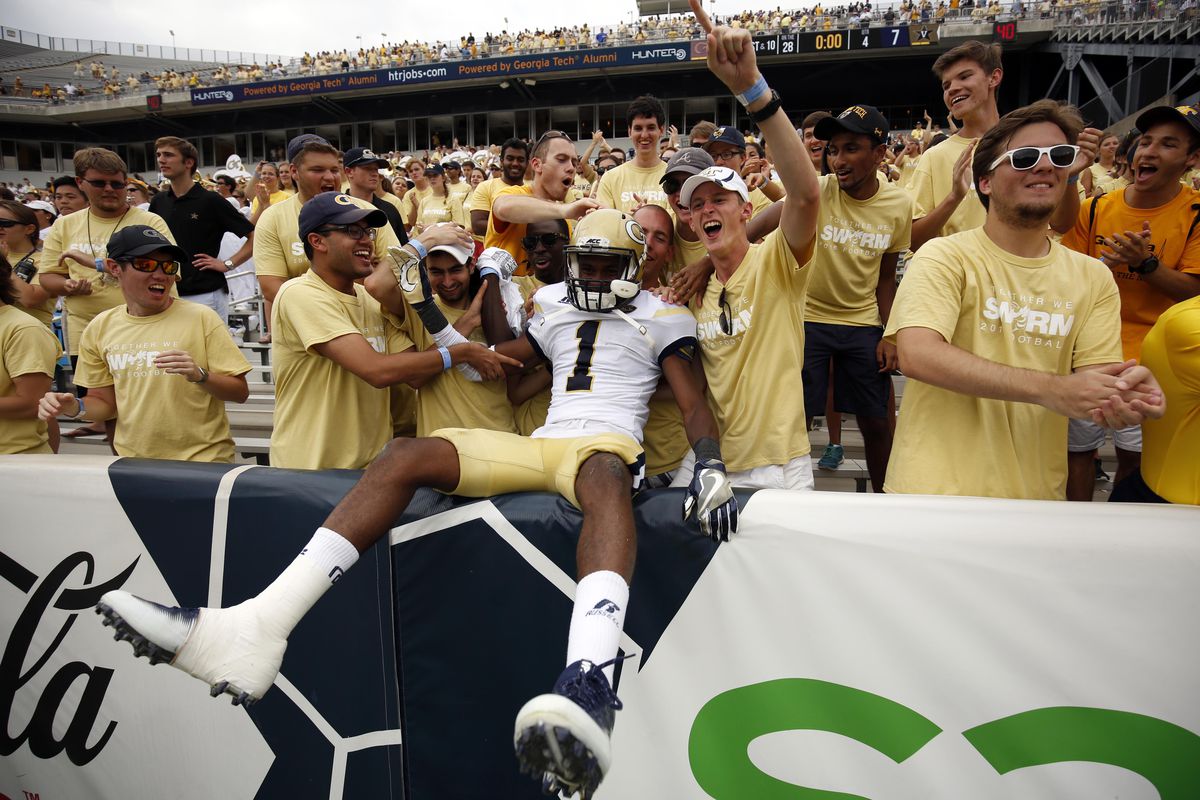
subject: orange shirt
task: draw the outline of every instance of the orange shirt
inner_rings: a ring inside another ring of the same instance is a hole
[[[495,213],[490,213],[488,227],[485,237],[484,248],[499,247],[510,253],[518,264],[517,275],[525,275],[527,268],[527,255],[521,240],[525,235],[526,225],[522,223],[510,223],[498,218]],[[509,186],[495,193],[492,200],[493,208],[497,198],[508,195],[533,196],[532,185]]]
[[[1097,199],[1094,219],[1090,219],[1092,202],[1083,202],[1075,227],[1062,238],[1062,245],[1097,258],[1104,248],[1098,239],[1127,231],[1141,232],[1144,220],[1150,222],[1153,254],[1160,260],[1159,269],[1172,269],[1191,274],[1200,274],[1200,224],[1191,229],[1200,211],[1200,192],[1184,186],[1174,200],[1160,207],[1148,209],[1132,208],[1125,202],[1124,191],[1108,193]],[[1125,358],[1140,358],[1143,339],[1160,315],[1174,304],[1174,300],[1150,285],[1142,276],[1132,272],[1124,264],[1113,266],[1112,271],[1118,287],[1121,301],[1122,341]]]

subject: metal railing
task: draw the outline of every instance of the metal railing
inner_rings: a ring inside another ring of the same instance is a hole
[[[293,57],[274,54],[258,53],[162,45],[52,36],[7,26],[0,26],[3,41],[27,45],[45,50],[96,55],[108,55],[179,61],[206,62],[215,64],[244,63],[248,64],[257,63],[264,64],[290,61]]]

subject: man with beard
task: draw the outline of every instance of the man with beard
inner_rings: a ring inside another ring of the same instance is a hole
[[[1061,500],[1065,495],[1067,418],[1090,419],[1103,427],[1122,428],[1165,413],[1161,391],[1149,370],[1121,357],[1119,290],[1104,264],[1059,245],[1048,237],[1048,222],[1065,193],[1074,191],[1067,181],[1080,149],[1074,144],[1083,127],[1076,110],[1043,100],[1005,115],[980,139],[970,164],[976,191],[987,212],[983,225],[929,242],[915,256],[898,291],[885,336],[897,345],[900,368],[910,378],[884,487],[889,492]]]
[[[478,241],[483,241],[488,231],[488,224],[494,197],[498,192],[507,187],[515,187],[523,185],[528,160],[529,146],[525,141],[517,138],[510,138],[501,145],[501,165],[502,173],[499,178],[490,178],[477,186],[466,203],[466,209],[469,214],[472,232]]]

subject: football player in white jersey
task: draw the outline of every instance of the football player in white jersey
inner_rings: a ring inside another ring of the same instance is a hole
[[[690,363],[697,338],[695,320],[685,307],[669,305],[640,288],[645,240],[641,228],[631,217],[612,209],[593,212],[579,223],[567,251],[566,282],[546,286],[535,294],[535,313],[523,337],[496,345],[497,352],[522,362],[545,358],[553,374],[552,399],[546,423],[529,437],[487,430],[443,429],[424,439],[394,439],[335,509],[294,562],[258,596],[229,609],[170,609],[119,591],[104,595],[98,608],[121,638],[131,639],[136,654],[168,662],[246,704],[257,700],[273,683],[292,627],[360,554],[388,531],[420,486],[474,498],[515,491],[555,490],[584,512],[577,554],[578,581],[568,640],[567,665],[550,693],[531,699],[517,715],[513,741],[521,767],[552,793],[591,795],[610,767],[610,730],[621,703],[611,686],[637,548],[631,494],[643,460],[641,439],[650,397],[664,376],[681,408],[697,464],[683,507],[685,518],[695,513],[702,533],[724,541],[737,529],[737,501],[725,475],[715,422]],[[422,263],[424,255],[412,242],[393,251],[396,284],[442,348],[456,335],[437,310]],[[378,298],[392,309],[393,298]]]

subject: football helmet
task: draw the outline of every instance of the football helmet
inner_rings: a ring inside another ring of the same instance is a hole
[[[570,244],[565,249],[568,299],[575,307],[585,311],[611,311],[638,294],[642,277],[645,245],[645,237],[641,226],[630,216],[614,209],[599,209],[582,218],[574,229]],[[599,256],[617,259],[620,269],[615,277],[583,277],[584,269],[580,258]]]

